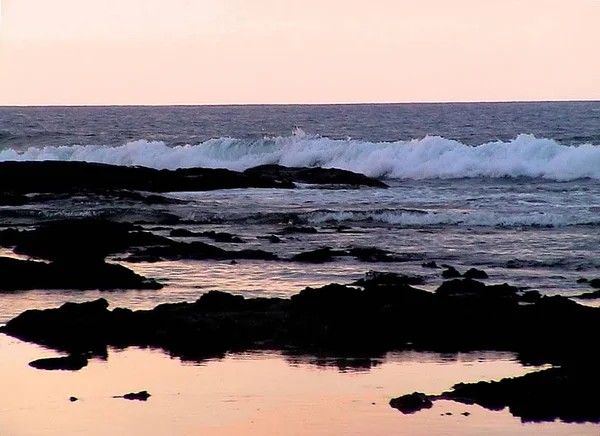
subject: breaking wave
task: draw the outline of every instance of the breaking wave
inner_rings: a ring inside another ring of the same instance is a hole
[[[164,169],[199,167],[223,168],[242,170],[262,164],[278,164],[286,166],[340,168],[380,178],[407,179],[502,177],[528,177],[564,181],[585,178],[600,179],[600,146],[589,144],[577,146],[565,146],[551,139],[543,139],[523,133],[509,142],[497,141],[474,146],[435,136],[428,136],[418,140],[376,143],[353,140],[337,140],[308,135],[268,138],[253,141],[230,138],[212,139],[199,144],[171,147],[162,142],[135,141],[116,147],[85,145],[33,148],[20,152],[13,149],[0,150],[0,161],[17,160],[55,160],[95,162],[127,166],[136,165]]]
[[[559,213],[528,213],[506,214],[495,212],[480,212],[476,211],[467,213],[444,212],[434,213],[425,213],[421,211],[399,210],[379,210],[370,212],[362,211],[320,211],[311,213],[301,217],[307,222],[313,224],[340,223],[371,223],[408,226],[454,225],[497,227],[558,227],[578,225],[598,225],[600,221],[590,221],[590,217],[567,216]]]

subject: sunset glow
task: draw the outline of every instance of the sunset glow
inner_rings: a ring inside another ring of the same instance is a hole
[[[435,0],[376,0],[369,2],[332,0],[285,3],[272,0],[172,0],[118,0],[96,1],[63,0],[4,0],[0,14],[0,104],[164,104],[463,101],[600,99],[600,58],[595,55],[600,44],[600,2],[589,0],[540,0],[523,1]]]

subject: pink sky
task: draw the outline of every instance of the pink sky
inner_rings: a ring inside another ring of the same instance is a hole
[[[600,0],[170,0],[2,0],[0,27],[0,104],[168,104],[464,101],[600,99]]]

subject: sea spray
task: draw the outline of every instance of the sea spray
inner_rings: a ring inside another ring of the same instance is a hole
[[[490,177],[525,177],[564,181],[585,178],[600,179],[600,147],[592,144],[568,146],[551,139],[538,138],[528,134],[522,134],[510,141],[496,141],[472,146],[437,136],[430,136],[409,141],[383,142],[370,142],[354,140],[337,140],[311,135],[298,135],[250,140],[227,138],[212,139],[199,144],[170,147],[163,142],[141,140],[130,142],[118,147],[95,145],[51,146],[28,149],[22,152],[11,149],[0,150],[0,161],[15,160],[58,160],[95,162],[118,165],[138,165],[162,169],[196,167],[225,168],[241,171],[260,164],[279,164],[284,166],[338,168],[354,171],[374,177],[394,179],[444,179]]]

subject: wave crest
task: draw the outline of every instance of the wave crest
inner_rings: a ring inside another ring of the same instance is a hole
[[[374,143],[354,140],[336,140],[308,135],[247,140],[228,138],[212,139],[201,144],[170,147],[163,142],[134,141],[118,147],[86,145],[34,148],[21,152],[11,149],[0,150],[0,161],[17,160],[57,160],[94,162],[118,165],[137,165],[163,169],[198,167],[224,168],[240,170],[263,164],[278,164],[286,166],[340,168],[380,178],[409,179],[497,177],[530,177],[564,181],[585,178],[600,179],[600,147],[590,144],[575,146],[562,145],[551,139],[538,138],[528,134],[523,134],[508,142],[498,141],[473,146],[436,136],[428,136],[419,140]]]

